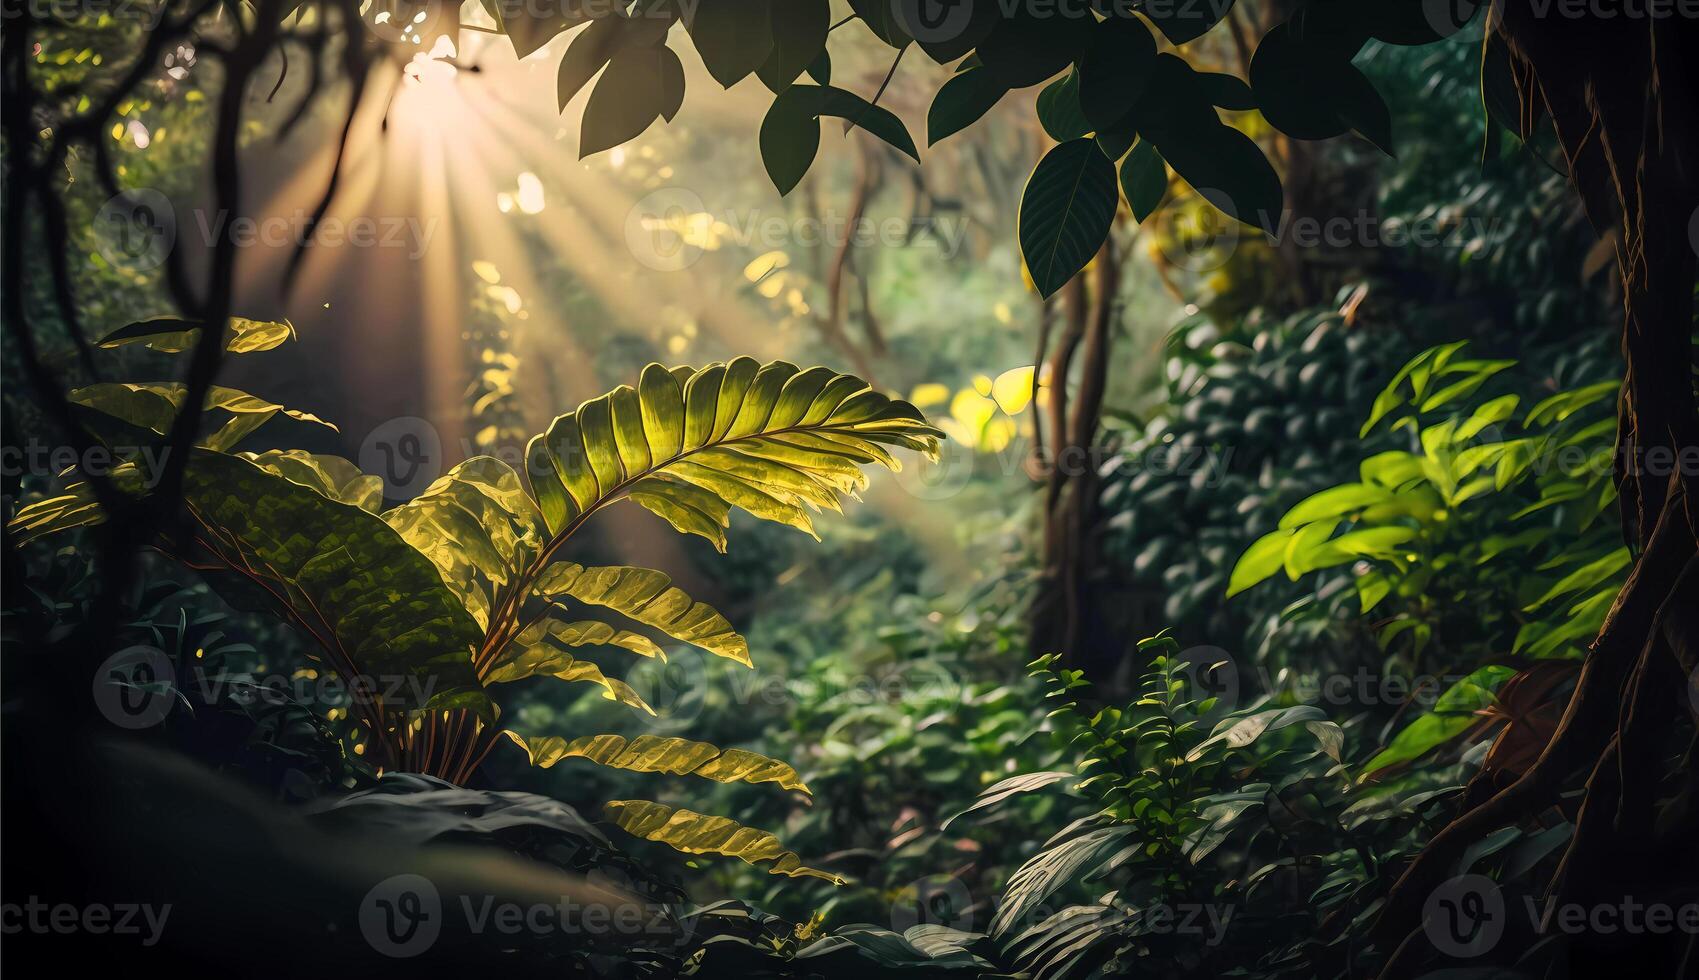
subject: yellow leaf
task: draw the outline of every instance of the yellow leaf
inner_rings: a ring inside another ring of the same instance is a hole
[[[909,402],[919,408],[928,408],[942,403],[950,398],[950,387],[937,383],[923,383],[915,387],[909,397]]]
[[[775,783],[785,789],[810,792],[794,768],[783,762],[740,749],[723,750],[711,744],[675,737],[643,735],[631,740],[612,734],[579,737],[569,741],[558,736],[530,737],[508,730],[505,734],[528,753],[533,765],[547,769],[565,758],[584,758],[601,765],[637,772],[676,775],[693,775],[724,783]]]
[[[804,866],[796,854],[785,849],[780,841],[772,834],[744,826],[728,818],[701,814],[646,801],[611,801],[603,808],[621,829],[636,836],[666,844],[685,853],[730,856],[765,868],[769,873],[797,877],[814,877],[840,886],[846,883],[840,876]]]
[[[748,263],[743,271],[746,280],[752,283],[761,281],[774,271],[789,266],[789,255],[782,250],[773,250],[767,252]]]
[[[1034,371],[1033,366],[1024,366],[1005,371],[993,381],[991,396],[1005,413],[1012,416],[1021,413],[1027,406],[1032,396]]]

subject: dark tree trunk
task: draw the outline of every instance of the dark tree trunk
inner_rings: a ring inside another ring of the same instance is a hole
[[[1587,905],[1660,902],[1679,906],[1698,880],[1692,749],[1680,753],[1678,739],[1692,739],[1692,725],[1675,693],[1696,667],[1693,631],[1699,563],[1695,556],[1696,475],[1680,464],[1698,448],[1692,373],[1696,213],[1699,209],[1699,76],[1699,25],[1687,17],[1563,16],[1558,7],[1521,0],[1497,0],[1492,28],[1508,47],[1528,126],[1539,109],[1551,117],[1584,207],[1601,234],[1616,233],[1618,266],[1625,292],[1623,343],[1625,373],[1620,403],[1616,473],[1626,537],[1636,554],[1635,564],[1588,656],[1558,731],[1538,761],[1518,780],[1460,815],[1428,844],[1392,890],[1378,928],[1384,948],[1397,950],[1384,974],[1406,977],[1421,960],[1420,913],[1426,899],[1470,843],[1503,826],[1527,819],[1555,802],[1559,792],[1585,779],[1575,833],[1547,891],[1560,902]],[[1699,966],[1692,936],[1678,932],[1661,935],[1574,935],[1562,953],[1572,976],[1601,975],[1631,950],[1650,975],[1686,975]]]

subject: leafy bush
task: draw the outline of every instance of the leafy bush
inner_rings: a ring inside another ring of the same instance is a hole
[[[665,658],[661,648],[644,634],[576,617],[566,601],[603,608],[724,658],[751,666],[747,643],[717,611],[684,595],[663,572],[623,566],[592,568],[554,559],[573,534],[604,507],[626,498],[722,549],[732,507],[812,533],[810,510],[839,509],[839,496],[866,486],[861,464],[898,465],[884,445],[935,453],[940,434],[914,409],[845,374],[741,358],[700,369],[648,366],[637,389],[623,386],[559,418],[528,447],[529,494],[512,468],[490,456],[469,458],[410,502],[380,513],[379,489],[344,460],[292,451],[232,454],[225,452],[274,417],[324,423],[233,389],[213,388],[208,404],[231,416],[198,443],[183,483],[190,527],[163,536],[156,547],[251,600],[257,593],[322,647],[319,657],[348,682],[382,764],[464,780],[506,735],[542,767],[573,756],[637,772],[664,772],[808,791],[793,767],[764,756],[675,737],[527,736],[498,725],[487,686],[541,676],[600,685],[608,699],[653,712],[632,688],[571,651],[588,646],[612,646],[643,657]],[[640,800],[607,803],[612,821],[629,832],[688,852],[734,855],[778,874],[839,878],[807,867],[772,836],[727,819]],[[113,448],[150,444],[129,438],[141,431],[164,436],[185,396],[178,384],[101,384],[72,393],[94,432]],[[105,517],[88,483],[73,483],[64,493],[20,508],[12,527],[26,541],[101,522]],[[105,344],[144,343],[166,352],[186,349],[198,325],[151,320],[119,330]],[[271,349],[293,336],[287,325],[237,321],[225,336],[234,354]],[[128,459],[112,475],[121,491],[140,494],[147,483],[140,460]]]
[[[1161,599],[1160,615],[1183,640],[1255,649],[1271,641],[1266,625],[1282,606],[1298,597],[1297,590],[1274,591],[1250,604],[1222,605],[1233,560],[1293,503],[1336,479],[1360,454],[1354,411],[1393,368],[1397,339],[1346,327],[1338,315],[1309,313],[1266,324],[1246,322],[1243,335],[1227,335],[1211,322],[1193,322],[1178,333],[1164,365],[1165,397],[1173,410],[1144,423],[1110,429],[1119,445],[1107,464],[1102,499],[1109,552],[1141,591]]]
[[[1272,977],[1348,971],[1356,951],[1345,938],[1388,882],[1383,869],[1419,845],[1420,832],[1459,788],[1455,766],[1418,773],[1394,783],[1362,788],[1348,778],[1355,720],[1342,727],[1313,705],[1295,703],[1287,692],[1236,708],[1212,694],[1229,665],[1200,658],[1164,635],[1141,642],[1139,652],[1149,665],[1136,697],[1125,705],[1085,706],[1088,684],[1078,670],[1055,670],[1054,657],[1041,658],[1032,669],[1049,687],[1055,741],[1080,760],[1070,769],[1023,773],[990,787],[963,816],[993,813],[1024,794],[1070,787],[1098,805],[1059,829],[1010,879],[990,926],[1006,969],[1055,978],[1106,976],[1130,969],[1163,977],[1215,976],[1232,967],[1247,976]]]
[[[1231,593],[1255,588],[1282,572],[1293,582],[1324,569],[1347,570],[1361,621],[1372,622],[1387,674],[1461,676],[1428,714],[1414,720],[1366,768],[1366,773],[1409,761],[1467,731],[1479,730],[1493,692],[1522,669],[1549,659],[1577,658],[1600,627],[1631,559],[1609,518],[1617,495],[1612,476],[1617,381],[1600,381],[1559,391],[1526,408],[1518,393],[1493,394],[1492,385],[1517,367],[1512,360],[1467,358],[1462,341],[1426,350],[1409,361],[1375,400],[1362,432],[1384,426],[1405,434],[1410,449],[1389,449],[1362,459],[1359,480],[1325,489],[1298,503],[1243,553],[1232,573]],[[1487,765],[1524,765],[1555,718],[1507,714],[1500,708],[1488,717],[1513,723]],[[1534,703],[1538,706],[1568,674],[1547,666]],[[1285,613],[1294,622],[1322,615],[1313,604],[1299,604]],[[1578,362],[1589,374],[1604,359]]]

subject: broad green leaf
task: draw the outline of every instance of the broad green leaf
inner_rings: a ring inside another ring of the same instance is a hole
[[[1108,235],[1118,201],[1115,168],[1093,140],[1081,138],[1057,144],[1043,157],[1029,178],[1019,207],[1018,236],[1023,260],[1041,296],[1048,298],[1062,287],[1092,259]]]
[[[1520,402],[1520,395],[1508,394],[1490,400],[1479,406],[1457,430],[1458,438],[1464,440],[1471,439],[1489,426],[1503,421],[1513,414]]]
[[[1425,389],[1426,379],[1432,371],[1435,361],[1448,358],[1468,342],[1465,341],[1426,350],[1414,356],[1404,364],[1376,397],[1369,416],[1360,430],[1359,437],[1365,437],[1383,419],[1395,409],[1412,400],[1400,390],[1406,381],[1410,381],[1416,399],[1421,398]]]
[[[765,116],[759,131],[759,147],[764,166],[781,196],[789,193],[807,172],[818,150],[820,139],[820,127],[817,117],[809,112],[806,100],[790,96],[799,86],[793,84],[777,96]]]
[[[1618,393],[1622,384],[1617,381],[1606,381],[1550,396],[1536,404],[1529,412],[1524,422],[1525,428],[1549,422],[1563,421],[1580,409],[1600,402]]]
[[[673,585],[665,573],[649,569],[624,566],[586,568],[568,561],[551,564],[538,576],[533,588],[534,595],[553,600],[564,596],[611,609],[631,619],[715,654],[752,667],[746,640],[712,606],[694,600]]]
[[[502,592],[539,558],[545,533],[540,512],[524,490],[519,477],[506,463],[489,456],[478,456],[458,464],[417,497],[382,514],[383,520],[436,566],[442,578],[482,628],[488,628],[492,610]]]
[[[300,450],[270,450],[259,453],[242,453],[238,455],[279,476],[312,489],[333,500],[353,505],[374,514],[381,512],[383,500],[383,482],[380,476],[364,474],[354,463],[340,457],[307,453]]]
[[[380,519],[356,506],[340,503],[267,471],[243,458],[198,451],[185,474],[184,500],[194,518],[223,542],[221,552],[247,569],[249,576],[278,590],[295,617],[337,648],[359,672],[380,682],[380,690],[394,689],[397,703],[410,708],[470,707],[491,718],[491,707],[471,666],[471,652],[482,636],[478,626],[437,575],[435,568]]]
[[[1144,93],[1156,61],[1157,50],[1155,40],[1143,22],[1134,17],[1110,17],[1094,25],[1075,74],[1078,104],[1085,120],[1089,121],[1089,131],[1101,131],[1120,122]]]
[[[681,105],[684,91],[684,71],[677,55],[663,44],[626,46],[615,52],[609,60],[586,105],[581,125],[579,159],[628,142],[644,132],[654,120],[664,116],[670,120]]]
[[[588,517],[614,500],[631,499],[686,533],[700,534],[723,551],[731,507],[811,532],[810,512],[823,507],[837,510],[839,496],[866,487],[865,463],[899,466],[886,445],[934,454],[942,434],[909,404],[869,389],[862,380],[818,367],[804,370],[783,361],[761,365],[748,357],[696,370],[649,365],[636,390],[623,386],[558,418],[528,446],[530,481],[548,529],[557,539],[571,533]]]
[[[1323,720],[1308,720],[1304,723],[1306,729],[1315,737],[1322,752],[1337,762],[1343,762],[1344,730],[1336,723]]]
[[[1301,526],[1286,542],[1282,560],[1283,567],[1290,580],[1295,581],[1310,571],[1336,563],[1331,560],[1332,556],[1326,549],[1327,541],[1339,524],[1333,520],[1324,520]]]
[[[581,10],[579,5],[549,7],[546,14],[522,8],[515,9],[496,0],[481,0],[481,6],[496,22],[499,30],[508,36],[518,58],[523,59],[545,46],[552,38],[564,31],[581,25],[592,18],[592,9],[585,5]],[[515,16],[504,16],[511,11]]]
[[[797,877],[813,877],[841,886],[846,881],[837,875],[804,866],[795,852],[787,851],[773,834],[740,825],[729,818],[701,814],[648,801],[610,801],[603,809],[621,829],[635,836],[666,844],[684,853],[729,856],[765,868],[769,873]]]
[[[1296,724],[1325,720],[1325,714],[1320,708],[1310,705],[1297,705],[1288,707],[1267,709],[1225,724],[1224,728],[1192,749],[1187,755],[1188,762],[1203,758],[1209,748],[1221,743],[1228,751],[1248,747],[1264,735]]]
[[[824,54],[831,18],[829,0],[779,0],[770,4],[769,23],[772,41],[771,53],[757,71],[762,82],[775,93],[782,91],[791,84],[817,59]]]
[[[1279,231],[1285,201],[1279,177],[1256,142],[1242,132],[1222,123],[1218,111],[1210,100],[1209,83],[1183,59],[1167,52],[1157,56],[1148,87],[1150,95],[1135,108],[1138,136],[1153,143],[1172,170],[1221,213],[1273,235]]]
[[[1046,901],[1058,890],[1086,878],[1102,861],[1123,848],[1136,828],[1132,826],[1112,826],[1096,828],[1041,851],[1016,870],[1010,878],[991,926],[991,934],[1001,937],[1024,923],[1029,912]]]
[[[480,629],[427,560],[374,514],[280,475],[250,459],[197,449],[184,475],[183,499],[196,529],[194,540],[158,542],[174,556],[189,558],[196,566],[217,565],[269,594],[274,603],[326,650],[325,657],[345,662],[374,683],[390,704],[403,708],[470,708],[491,719],[494,712],[472,668],[472,650],[482,637]],[[32,537],[104,520],[94,502],[78,504],[60,497],[21,509],[13,524]],[[140,493],[143,483],[139,469],[131,467],[114,477],[123,492]]]
[[[91,430],[108,445],[141,441],[146,433],[161,437],[170,430],[188,392],[181,382],[156,383],[99,383],[72,390],[67,396]],[[287,408],[236,389],[214,385],[209,389],[205,405],[208,420],[218,424],[197,443],[202,447],[225,452],[271,420],[281,416],[293,421],[337,430],[335,426],[311,414]]]
[[[1572,592],[1592,587],[1613,579],[1632,562],[1632,556],[1626,548],[1617,548],[1583,565],[1561,578],[1536,600],[1525,607],[1525,611],[1532,611],[1554,599]]]
[[[1389,489],[1396,489],[1421,475],[1421,460],[1409,452],[1391,450],[1374,455],[1362,461],[1359,470],[1361,480],[1366,483],[1373,482]]]
[[[1387,154],[1392,152],[1391,118],[1389,109],[1368,78],[1350,61],[1358,45],[1334,43],[1337,39],[1324,30],[1307,30],[1308,20],[1295,18],[1267,33],[1251,59],[1250,80],[1257,104],[1269,122],[1287,135],[1306,140],[1328,139],[1353,128]]]
[[[998,3],[977,2],[928,6],[926,0],[890,0],[882,5],[893,10],[902,32],[913,34],[919,47],[939,65],[956,62],[975,48],[998,26],[1002,19],[1002,8]],[[881,0],[856,0],[851,5],[858,8],[878,4]]]
[[[1051,139],[1061,142],[1081,138],[1092,132],[1093,127],[1084,114],[1080,105],[1079,73],[1076,69],[1045,87],[1037,99],[1036,110],[1040,125]]]
[[[1513,363],[1509,361],[1496,361],[1469,373],[1467,377],[1438,390],[1423,400],[1420,407],[1421,412],[1431,411],[1453,401],[1465,398],[1482,386],[1487,380]]]
[[[821,116],[844,118],[852,128],[861,128],[918,161],[918,151],[901,120],[888,109],[868,102],[854,93],[827,85],[793,84],[775,97],[762,123],[759,140],[764,165],[781,195],[788,193],[807,171],[818,149]]]
[[[1341,517],[1391,499],[1392,495],[1386,488],[1374,483],[1342,484],[1319,492],[1298,503],[1280,519],[1279,527],[1289,529],[1320,520]]]
[[[1478,669],[1459,681],[1439,697],[1431,710],[1402,729],[1389,745],[1364,765],[1363,778],[1389,766],[1412,760],[1457,737],[1481,721],[1478,712],[1493,704],[1495,692],[1516,672],[1513,668],[1497,665],[1489,665]]]
[[[711,75],[724,87],[728,88],[759,68],[772,55],[774,47],[771,22],[773,6],[801,5],[801,0],[715,0],[710,3],[687,4],[682,7],[686,28],[697,51]],[[818,52],[817,48],[798,59],[792,81]],[[819,38],[824,41],[824,23]]]
[[[1008,90],[999,84],[983,68],[975,67],[952,75],[939,90],[928,111],[928,146],[933,145],[974,123],[990,111]]]
[[[1425,397],[1429,381],[1433,378],[1445,374],[1447,366],[1455,355],[1468,345],[1468,341],[1458,341],[1433,348],[1430,352],[1431,356],[1425,359],[1421,357],[1412,362],[1414,366],[1410,373],[1411,388],[1417,400]]]
[[[1442,715],[1429,713],[1420,717],[1402,730],[1386,748],[1365,763],[1362,772],[1362,779],[1390,766],[1410,761],[1456,738],[1477,724],[1480,719],[1470,715]]]
[[[724,783],[777,783],[781,788],[810,792],[795,770],[788,764],[740,749],[721,749],[711,744],[674,737],[643,735],[631,740],[612,734],[581,737],[569,740],[556,736],[530,737],[508,730],[507,735],[527,752],[533,765],[545,769],[566,758],[584,758],[601,765],[637,772],[697,776]]]
[[[1228,216],[1274,235],[1278,231],[1284,201],[1280,179],[1256,142],[1238,130],[1221,124],[1209,109],[1210,119],[1195,126],[1153,129],[1150,137],[1170,167],[1209,203]]]
[[[939,828],[946,831],[952,822],[969,814],[996,806],[1013,797],[1047,787],[1059,782],[1077,778],[1077,774],[1070,771],[1046,771],[1016,775],[1000,781],[983,790],[969,807],[947,818]]]
[[[574,36],[559,64],[557,82],[558,109],[563,110],[574,96],[600,71],[605,67],[616,52],[629,41],[632,30],[628,19],[618,16],[609,16],[596,19]]]
[[[981,63],[1005,88],[1016,89],[1041,84],[1064,71],[1082,52],[1091,35],[1092,18],[1078,16],[1055,9],[1040,11],[1025,5],[1016,5],[1004,11],[1004,15],[975,49]]]
[[[196,343],[204,322],[174,317],[159,317],[130,324],[100,338],[99,347],[110,349],[139,342],[151,350],[169,353],[178,353],[191,349]],[[288,321],[264,321],[231,317],[225,339],[225,348],[229,353],[240,354],[270,350],[296,338],[295,327]]]
[[[1355,584],[1359,599],[1361,612],[1366,614],[1391,593],[1393,583],[1383,571],[1374,570],[1356,578]]]
[[[1295,530],[1281,528],[1264,535],[1251,545],[1239,559],[1231,572],[1227,594],[1229,598],[1272,576],[1282,568],[1288,542],[1296,534]]]
[[[1142,140],[1135,144],[1120,165],[1120,185],[1135,221],[1142,223],[1159,207],[1168,190],[1168,181],[1166,165],[1154,145]]]
[[[1325,553],[1329,558],[1336,554],[1339,560],[1330,563],[1338,564],[1357,557],[1386,557],[1396,553],[1397,546],[1414,539],[1418,533],[1415,529],[1404,526],[1386,526],[1365,528],[1354,530],[1326,542]]]

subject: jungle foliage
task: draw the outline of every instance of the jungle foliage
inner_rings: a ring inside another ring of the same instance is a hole
[[[555,103],[583,94],[581,158],[638,142],[684,106],[685,43],[722,88],[755,76],[762,122],[730,139],[793,204],[842,177],[819,160],[825,119],[856,133],[858,208],[878,197],[882,160],[922,157],[907,120],[924,114],[928,151],[971,141],[1012,91],[1034,96],[1037,160],[1010,215],[1032,311],[1036,358],[959,366],[947,421],[859,376],[981,348],[954,319],[886,344],[871,310],[938,287],[853,271],[866,347],[844,340],[846,248],[815,289],[782,252],[752,257],[743,275],[786,324],[829,296],[801,361],[851,359],[854,375],[721,351],[706,367],[666,367],[651,324],[612,338],[618,313],[553,280],[544,289],[598,345],[592,391],[627,381],[535,431],[520,403],[511,306],[470,310],[468,411],[482,448],[520,440],[523,461],[474,454],[405,502],[343,457],[302,449],[343,435],[317,415],[222,384],[220,371],[297,339],[291,323],[236,317],[233,245],[149,277],[77,259],[93,188],[210,161],[212,204],[238,211],[245,103],[271,80],[260,69],[305,53],[311,80],[278,129],[291,132],[329,78],[353,83],[464,29],[459,4],[165,4],[160,23],[68,25],[29,12],[5,37],[8,351],[7,448],[38,431],[121,456],[118,467],[7,478],[6,515],[7,780],[45,848],[200,901],[173,949],[190,961],[241,952],[281,975],[377,962],[352,919],[373,880],[428,871],[448,895],[519,896],[514,875],[566,896],[606,884],[655,914],[629,935],[450,936],[433,965],[555,976],[1561,976],[1620,960],[1623,937],[1552,935],[1514,918],[1494,948],[1461,958],[1438,947],[1425,903],[1445,876],[1486,879],[1507,904],[1685,898],[1692,889],[1692,711],[1677,693],[1694,666],[1692,478],[1646,462],[1694,444],[1693,272],[1692,85],[1679,25],[1547,24],[1516,3],[1365,2],[956,4],[942,35],[915,3],[735,0],[479,5],[520,58],[557,50]],[[975,462],[1019,450],[1000,478],[973,471],[950,519],[982,549],[946,567],[937,528],[860,508],[819,526],[908,450],[937,459],[947,432]],[[130,642],[160,648],[170,676],[96,676],[96,688],[170,697],[182,711],[120,749],[90,717],[86,666]],[[1303,249],[1281,233],[1342,201],[1449,233],[1433,246]],[[1122,376],[1141,247],[1177,303],[1152,386]],[[677,568],[605,564],[600,516],[623,499],[678,531]],[[177,129],[209,125],[208,142],[114,165],[108,125],[154,109]],[[328,708],[248,678],[277,672],[340,677],[350,696]],[[886,98],[914,47],[945,79],[919,109]],[[157,86],[147,73],[180,40],[221,69],[214,85],[188,67]],[[1025,441],[1105,453],[1106,465],[1066,474]],[[134,72],[103,88],[95,54],[141,45]],[[735,682],[759,655],[783,686],[768,702]],[[1693,965],[1691,936],[1646,946],[1666,973]],[[260,924],[231,920],[257,879],[276,897]],[[183,367],[178,381],[111,381],[162,357]],[[1060,581],[1073,618],[1056,632],[1036,613]],[[869,50],[885,69],[877,90],[842,69]],[[534,237],[527,257],[558,272],[563,262]],[[1620,351],[1598,326],[1626,309]],[[714,584],[709,606],[674,581]],[[1212,208],[1231,233],[1197,233]],[[852,697],[869,675],[896,688]]]

